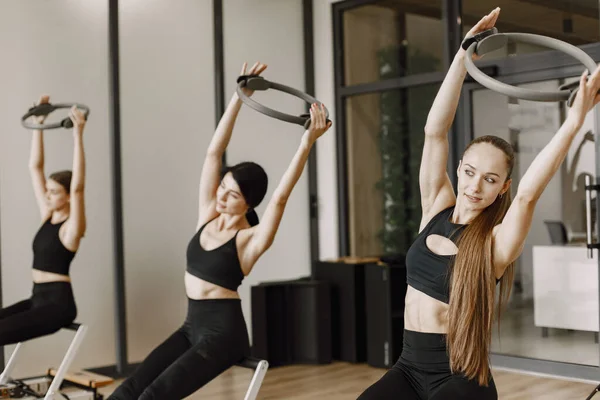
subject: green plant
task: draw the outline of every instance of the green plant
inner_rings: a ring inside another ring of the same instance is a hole
[[[423,132],[428,112],[439,86],[439,84],[418,86],[382,92],[380,96],[381,119],[380,142],[382,169],[382,179],[375,184],[376,189],[382,191],[384,225],[378,234],[384,253],[406,253],[418,232],[421,216],[419,183],[418,178],[424,138]],[[378,54],[381,80],[403,76],[408,74],[425,73],[439,70],[440,60],[429,54],[407,46],[383,48]]]

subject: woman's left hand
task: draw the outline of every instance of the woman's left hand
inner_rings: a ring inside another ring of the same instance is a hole
[[[36,106],[49,103],[50,96],[46,95],[42,95],[38,101],[35,105]],[[40,116],[36,116],[32,117],[35,123],[40,124],[38,125],[43,125],[47,116],[48,115],[42,115]]]
[[[250,69],[247,73],[246,71],[247,67],[247,63],[244,63],[242,67],[241,75],[260,75],[267,67],[267,65],[259,62],[256,62]],[[242,89],[246,96],[251,97],[254,92],[254,91],[247,88]]]
[[[496,23],[500,13],[500,8],[498,7],[493,10],[487,15],[481,18],[470,30],[465,36],[465,39],[476,35],[477,34],[493,28]],[[477,61],[481,57],[474,53],[472,58]]]
[[[84,113],[75,106],[74,106],[70,109],[69,116],[70,118],[73,123],[74,132],[83,133],[84,127],[85,127],[86,119]]]

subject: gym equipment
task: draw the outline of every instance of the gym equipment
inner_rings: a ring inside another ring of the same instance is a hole
[[[88,327],[79,323],[74,323],[64,329],[74,331],[75,335],[57,371],[50,368],[45,376],[41,376],[15,380],[10,377],[14,369],[18,354],[24,343],[18,343],[7,363],[5,368],[0,377],[0,399],[14,399],[33,400],[37,399],[52,400],[66,399],[75,400],[103,400],[102,396],[97,393],[96,388],[112,382],[112,380],[96,381],[100,376],[89,373],[69,374],[68,370],[82,342]],[[92,377],[86,381],[85,376]]]
[[[593,399],[591,398],[594,397],[596,393],[598,393],[600,390],[600,385],[598,385],[590,394],[586,399],[587,400]]]
[[[465,67],[471,76],[482,85],[490,89],[514,98],[526,100],[547,102],[562,101],[567,101],[567,105],[571,106],[579,87],[579,81],[560,86],[558,91],[541,91],[517,87],[500,82],[482,72],[475,64],[472,59],[473,53],[481,56],[505,46],[509,41],[533,44],[561,51],[577,59],[588,69],[589,73],[593,72],[597,67],[596,62],[585,52],[579,48],[563,41],[540,35],[520,33],[499,33],[496,27],[464,39],[461,47],[466,50]]]
[[[272,367],[295,364],[323,364],[331,362],[331,289],[329,283],[321,280],[313,280],[307,277],[288,281],[264,282],[251,286],[252,327],[253,338],[252,355],[262,359],[267,359]]]
[[[250,357],[246,357],[235,365],[243,368],[247,368],[255,371],[249,387],[245,395],[244,400],[255,400],[257,397],[262,384],[264,378],[268,369],[269,365],[267,361],[256,358]]]
[[[297,97],[311,104],[315,103],[322,104],[317,99],[301,91],[285,85],[269,81],[258,75],[240,75],[237,80],[238,85],[236,90],[238,95],[243,102],[255,110],[273,118],[292,123],[301,125],[307,130],[310,125],[310,114],[303,114],[296,116],[277,111],[265,106],[246,96],[242,89],[247,88],[254,91],[265,91],[269,89],[273,89],[287,93]],[[327,122],[329,122],[329,113],[326,107],[326,114]]]
[[[405,297],[407,292],[405,257],[399,254],[382,257],[380,262],[365,265],[365,282],[367,346],[367,362],[370,366],[389,369],[393,366],[400,356],[403,348]]]
[[[21,119],[22,126],[28,129],[37,130],[45,130],[61,128],[69,129],[73,127],[73,123],[69,117],[64,118],[60,122],[45,124],[37,124],[27,120],[33,116],[46,116],[58,109],[69,109],[73,106],[75,106],[79,109],[83,110],[86,120],[88,118],[90,111],[89,107],[79,103],[61,103],[57,104],[43,103],[32,107],[25,113]]]
[[[336,260],[318,261],[315,266],[314,275],[315,279],[329,282],[331,299],[330,303],[331,315],[330,321],[331,335],[332,359],[353,363],[361,363],[367,361],[367,322],[365,288],[365,266],[372,262],[376,262],[376,258],[343,257]]]

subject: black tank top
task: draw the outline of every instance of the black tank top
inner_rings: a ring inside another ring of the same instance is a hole
[[[190,241],[187,250],[187,272],[203,280],[236,292],[238,287],[242,282],[244,278],[238,256],[236,243],[237,231],[232,239],[220,246],[212,250],[208,251],[204,250],[200,244],[200,236],[203,230],[210,221],[200,228]]]
[[[406,256],[407,278],[407,283],[414,288],[424,293],[433,298],[448,304],[449,302],[449,270],[455,256],[438,255],[432,252],[426,245],[426,238],[431,235],[439,235],[452,240],[455,244],[466,225],[455,224],[450,221],[454,206],[442,211],[431,219],[427,225],[417,237],[409,249]]]
[[[68,250],[59,239],[59,230],[66,220],[57,224],[52,224],[50,217],[39,229],[33,241],[33,268],[42,271],[65,275],[69,275],[69,271],[70,265],[75,255],[75,252]]]

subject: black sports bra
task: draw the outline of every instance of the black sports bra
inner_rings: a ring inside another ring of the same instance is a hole
[[[236,242],[238,231],[233,238],[222,245],[212,250],[208,251],[204,250],[200,244],[200,235],[210,221],[201,227],[189,242],[187,250],[187,272],[197,277],[206,281],[236,292],[244,277],[238,257]]]
[[[449,271],[454,255],[439,255],[434,253],[427,247],[426,238],[431,235],[439,235],[452,240],[455,244],[460,234],[467,225],[455,224],[450,221],[450,217],[454,209],[454,206],[442,211],[431,219],[427,225],[417,237],[409,249],[406,256],[407,282],[409,285],[433,298],[448,304],[449,302]]]
[[[39,229],[33,241],[33,268],[37,270],[69,276],[70,265],[76,253],[67,249],[60,240],[59,235],[60,228],[66,220],[57,224],[52,224],[50,217]]]

